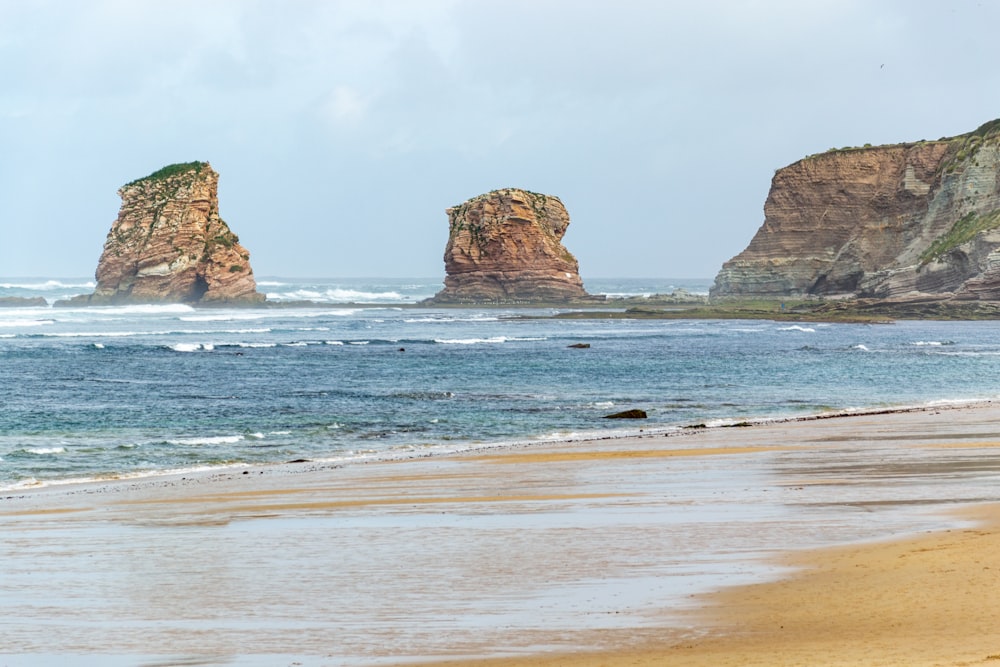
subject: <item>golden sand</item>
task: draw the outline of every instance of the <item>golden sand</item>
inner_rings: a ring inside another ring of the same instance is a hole
[[[680,449],[662,449],[640,450],[635,449],[615,450],[553,451],[512,452],[499,454],[482,455],[474,458],[494,463],[507,464],[540,463],[626,459],[658,458],[748,454],[778,451],[790,451],[793,447],[765,446],[756,446],[752,447],[723,447]]]
[[[648,437],[544,445],[478,454],[349,467],[276,467],[143,481],[124,481],[10,493],[0,505],[6,612],[0,643],[15,657],[58,653],[79,664],[99,664],[101,656],[132,656],[135,664],[160,664],[142,655],[166,645],[180,657],[164,664],[225,664],[235,656],[290,655],[283,663],[355,665],[354,657],[407,664],[436,655],[473,656],[430,664],[511,667],[584,667],[860,665],[1000,665],[1000,504],[996,480],[1000,408],[930,411],[703,431],[689,438]],[[654,602],[632,617],[599,582],[605,577],[643,587],[664,573],[661,561],[700,555],[720,532],[733,531],[725,549],[741,558],[747,543],[768,535],[768,553],[814,541],[817,506],[835,530],[842,522],[879,541],[775,556],[792,573],[774,582],[732,587],[696,596],[682,609]],[[623,610],[623,623],[582,628],[546,625],[532,617],[535,592],[556,582],[566,591],[593,591],[585,598],[545,598],[546,608],[560,614],[580,603],[592,617]],[[956,526],[894,541],[877,514],[886,506],[940,513],[964,503],[961,516],[919,524]],[[506,606],[515,629],[461,623],[464,614],[492,612],[491,605]],[[707,470],[724,483],[692,496],[677,495],[684,481]],[[120,632],[119,618],[145,619],[141,632]],[[754,520],[742,524],[731,516],[746,507]]]
[[[513,658],[426,663],[442,666],[475,665],[498,667],[656,667],[664,665],[711,666],[865,666],[1000,665],[1000,525],[1000,505],[977,507],[971,514],[983,522],[980,527],[950,530],[894,542],[835,548],[789,556],[786,563],[802,569],[798,574],[777,582],[737,587],[702,597],[705,606],[691,614],[706,632],[702,637],[679,640],[665,629],[665,640],[653,639],[640,647],[608,652],[546,655]]]

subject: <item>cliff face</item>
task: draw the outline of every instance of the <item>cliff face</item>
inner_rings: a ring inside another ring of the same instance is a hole
[[[764,208],[765,220],[747,248],[722,266],[712,289],[712,296],[780,296],[809,295],[893,298],[930,295],[942,298],[975,299],[1000,299],[1000,121],[993,121],[966,135],[929,142],[832,151],[801,160],[776,172]]]
[[[515,189],[502,189],[478,196],[447,210],[449,221],[449,237],[444,256],[446,274],[445,287],[432,301],[443,303],[477,302],[558,301],[587,296],[578,272],[578,260],[560,243],[571,220],[559,198]]]
[[[107,237],[96,273],[97,284],[94,294],[84,298],[91,304],[177,302],[184,303],[255,303],[264,301],[264,296],[258,293],[249,260],[249,254],[219,215],[217,191],[218,175],[207,163],[196,162],[168,166],[147,177],[125,185],[118,192],[122,200],[120,211]]]

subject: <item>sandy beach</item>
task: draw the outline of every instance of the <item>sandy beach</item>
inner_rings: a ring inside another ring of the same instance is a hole
[[[691,429],[673,437],[657,435],[530,446],[344,467],[315,462],[6,492],[0,501],[3,619],[0,623],[0,656],[10,665],[88,664],[377,665],[422,663],[520,665],[973,665],[1000,660],[1000,605],[993,594],[1000,583],[1000,408],[986,405],[786,422],[741,428]]]

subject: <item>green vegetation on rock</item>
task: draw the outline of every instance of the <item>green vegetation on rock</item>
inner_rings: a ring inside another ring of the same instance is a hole
[[[984,215],[980,215],[975,212],[970,212],[957,221],[948,232],[937,239],[921,254],[920,264],[924,265],[943,256],[951,250],[973,239],[980,233],[1000,227],[1000,208]]]
[[[164,167],[143,178],[134,180],[125,185],[127,187],[145,181],[164,180],[176,175],[191,171],[198,173],[208,164],[207,162],[196,161],[192,162],[172,164]]]

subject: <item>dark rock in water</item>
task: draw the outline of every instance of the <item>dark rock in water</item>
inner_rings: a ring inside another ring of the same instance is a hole
[[[592,346],[588,343],[577,343],[566,346],[569,348],[578,349],[588,349]]]
[[[635,409],[628,410],[604,416],[605,419],[643,419],[647,418],[647,413],[643,410]]]
[[[48,305],[46,300],[42,297],[0,297],[0,307],[45,307]]]

